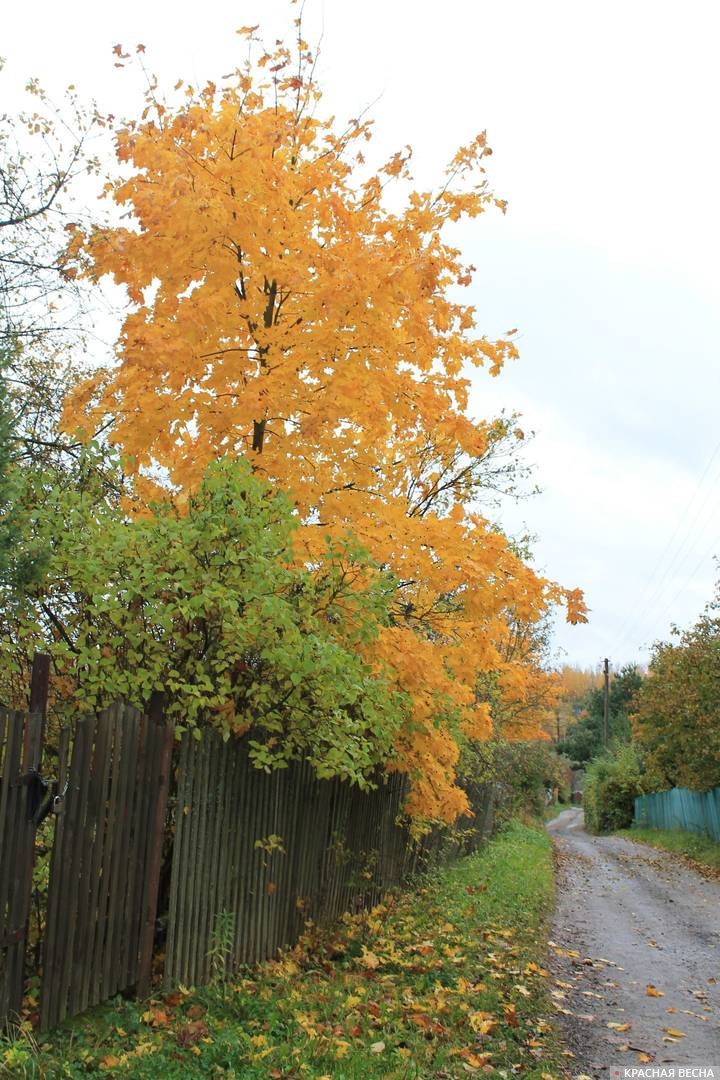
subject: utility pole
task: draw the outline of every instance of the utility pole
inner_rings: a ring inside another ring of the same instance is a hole
[[[604,747],[607,748],[608,742],[609,697],[609,660],[605,657],[603,666],[604,678],[604,700],[603,723],[603,739]]]

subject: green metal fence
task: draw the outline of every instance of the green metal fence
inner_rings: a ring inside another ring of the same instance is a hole
[[[720,786],[705,793],[700,793],[682,788],[677,788],[663,792],[637,797],[634,806],[634,824],[638,826],[662,829],[676,829],[706,834],[720,842]]]

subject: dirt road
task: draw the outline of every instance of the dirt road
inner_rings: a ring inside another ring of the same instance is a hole
[[[620,838],[591,836],[584,831],[581,809],[566,810],[547,826],[555,841],[558,866],[558,903],[552,934],[554,996],[563,1033],[576,1058],[571,1063],[572,1076],[615,1077],[615,1069],[648,1063],[701,1066],[720,1065],[720,880],[707,879],[672,856]]]

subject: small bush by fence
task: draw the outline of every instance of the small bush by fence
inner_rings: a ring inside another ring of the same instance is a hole
[[[685,788],[676,788],[663,792],[641,796],[635,799],[633,824],[638,826],[669,830],[676,829],[704,834],[720,842],[720,786],[704,793],[695,792]]]
[[[24,714],[0,710],[0,1025],[20,1011],[24,978],[33,957],[40,982],[40,1028],[45,1029],[121,991],[147,997],[156,937],[164,938],[164,985],[205,983],[212,977],[264,959],[297,940],[308,919],[321,923],[371,903],[412,874],[462,851],[472,851],[493,828],[494,785],[477,785],[469,794],[475,817],[462,820],[457,829],[437,829],[414,841],[402,813],[407,778],[399,774],[376,777],[376,786],[367,792],[340,780],[319,780],[305,761],[268,774],[250,761],[246,739],[224,740],[213,730],[174,744],[157,696],[149,717],[122,703],[79,722],[72,733],[66,730],[60,740],[57,781],[42,777],[43,709]],[[37,854],[36,829],[49,809],[56,811],[43,825],[43,842],[50,851],[49,880],[31,951],[28,938],[33,866]]]

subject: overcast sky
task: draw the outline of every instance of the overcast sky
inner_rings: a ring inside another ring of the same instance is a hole
[[[475,373],[472,407],[478,417],[518,409],[525,430],[537,433],[526,450],[543,492],[524,504],[501,508],[507,530],[536,533],[536,562],[552,578],[584,589],[593,614],[587,628],[558,627],[557,642],[569,661],[593,666],[607,655],[615,665],[647,657],[650,642],[694,621],[712,594],[720,545],[720,268],[720,152],[717,131],[720,72],[717,56],[720,9],[709,0],[544,1],[426,0],[306,0],[306,37],[323,43],[318,71],[327,110],[342,122],[371,104],[378,161],[409,142],[414,147],[413,172],[419,186],[434,181],[459,144],[485,128],[494,152],[489,173],[494,192],[509,201],[508,215],[489,215],[458,228],[453,238],[477,269],[472,300],[489,335],[518,327],[521,359],[496,380]],[[33,74],[55,93],[69,82],[118,116],[136,111],[142,87],[138,74],[114,68],[111,46],[145,44],[148,66],[166,82],[218,80],[242,61],[238,26],[261,22],[269,43],[286,32],[298,9],[281,0],[160,4],[127,0],[121,5],[42,1],[4,13],[0,52],[6,59],[5,89]]]

